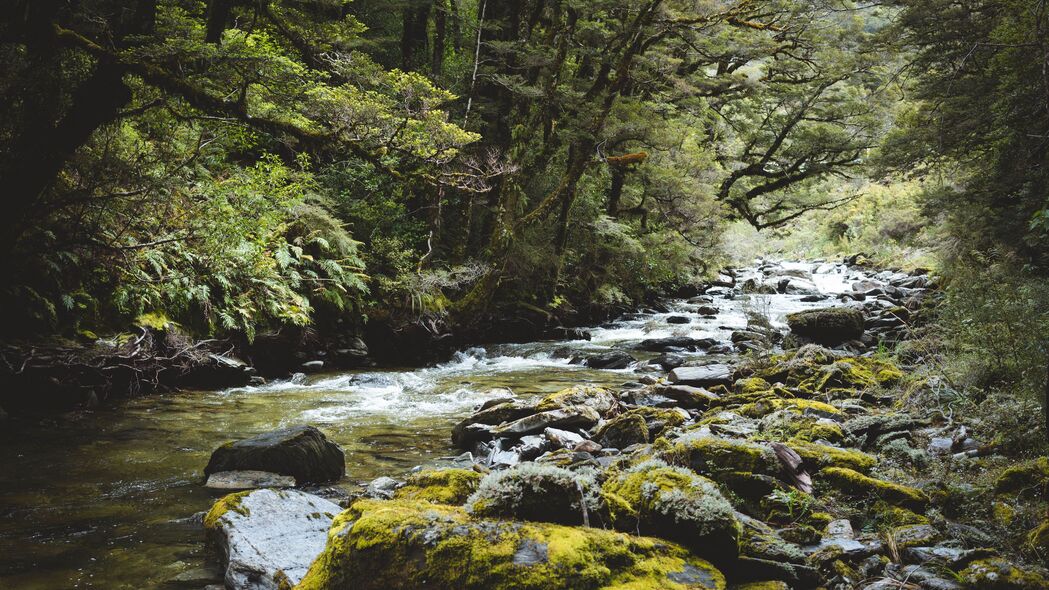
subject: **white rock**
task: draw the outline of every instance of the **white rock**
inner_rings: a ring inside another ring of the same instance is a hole
[[[226,570],[224,577],[227,587],[232,590],[277,590],[283,582],[294,586],[303,578],[312,562],[323,550],[333,518],[342,510],[338,505],[319,497],[296,490],[280,490],[263,489],[253,491],[242,497],[237,505],[214,518],[214,509],[206,519],[207,535],[223,553]]]

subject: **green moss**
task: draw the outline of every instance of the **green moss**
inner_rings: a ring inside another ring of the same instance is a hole
[[[607,479],[602,488],[604,496],[617,499],[617,509],[609,512],[617,528],[665,538],[683,543],[704,557],[719,563],[736,557],[740,528],[733,507],[721,494],[714,483],[685,469],[672,467],[660,461],[647,461]]]
[[[442,504],[462,505],[471,494],[476,491],[482,478],[481,474],[471,470],[463,469],[428,469],[410,475],[406,481],[406,485],[396,491],[395,497],[399,499],[418,500]]]
[[[771,581],[765,581],[751,582],[732,586],[733,590],[791,590],[790,586],[785,582],[776,580]]]
[[[772,387],[768,381],[759,377],[751,377],[749,378],[741,379],[735,382],[734,387],[738,393],[745,394],[753,393],[770,390]]]
[[[754,418],[759,418],[776,411],[787,410],[801,415],[812,414],[828,417],[836,417],[842,414],[840,410],[828,404],[814,400],[800,399],[767,398],[756,402],[744,405],[737,411],[742,415]]]
[[[701,435],[687,435],[671,443],[658,447],[662,449],[657,454],[664,460],[671,464],[688,466],[699,474],[715,474],[724,472],[739,471],[773,475],[779,472],[779,464],[772,450],[768,447],[748,442]]]
[[[875,527],[879,530],[886,530],[906,525],[912,525],[929,524],[929,519],[908,509],[893,505],[884,501],[878,501],[874,503],[871,511]]]
[[[846,449],[808,442],[797,439],[793,439],[787,442],[788,446],[804,459],[808,465],[821,469],[828,467],[843,467],[866,473],[876,464],[876,459],[872,456],[858,450]]]
[[[244,498],[254,490],[248,490],[227,495],[217,501],[205,516],[203,522],[205,529],[214,529],[218,526],[220,518],[227,513],[232,511],[243,516],[250,516],[250,511],[241,504]]]
[[[959,578],[970,587],[985,590],[1038,590],[1049,588],[1049,582],[1042,576],[1033,572],[1024,570],[1000,558],[991,558],[974,561],[959,573]]]
[[[858,496],[874,496],[894,505],[902,506],[914,510],[923,510],[929,504],[929,499],[925,493],[918,489],[890,482],[869,477],[852,469],[837,467],[828,467],[820,472],[821,478],[845,493]]]
[[[471,590],[607,589],[632,590],[725,589],[725,577],[711,564],[690,554],[686,549],[669,542],[598,529],[575,528],[545,523],[521,523],[473,518],[462,509],[416,502],[361,500],[338,517],[330,532],[326,550],[317,558],[298,588],[302,590],[332,590],[351,587],[361,590],[388,590],[426,587]]]
[[[1043,551],[1049,548],[1049,520],[1045,520],[1039,525],[1028,533],[1026,538],[1028,545]]]
[[[999,493],[1005,493],[1022,491],[1027,489],[1036,490],[1044,489],[1049,486],[1049,458],[1045,457],[1040,458],[1008,468],[996,479],[995,488]]]
[[[634,444],[641,444],[649,442],[649,430],[645,418],[641,415],[628,412],[614,418],[603,424],[594,435],[594,439],[603,446],[623,449]]]
[[[160,332],[165,331],[175,324],[162,312],[152,312],[139,315],[135,321],[135,325],[151,329]]]
[[[549,394],[542,398],[536,407],[536,411],[546,411],[575,406],[590,406],[602,414],[619,402],[614,394],[605,388],[587,385],[577,385]]]

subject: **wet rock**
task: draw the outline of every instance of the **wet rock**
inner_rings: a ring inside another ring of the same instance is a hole
[[[243,471],[229,471],[215,472],[208,476],[205,486],[212,489],[241,490],[264,488],[282,488],[295,487],[297,480],[293,477],[270,472],[245,470]]]
[[[696,313],[700,315],[707,316],[714,316],[718,314],[719,310],[718,308],[710,305],[702,305],[697,308]]]
[[[597,369],[623,369],[628,367],[637,361],[629,354],[622,351],[611,351],[589,356],[583,362],[584,366]]]
[[[389,499],[393,497],[397,489],[403,485],[400,481],[390,477],[384,476],[375,479],[368,484],[365,490],[365,496],[374,499]]]
[[[495,436],[504,436],[517,437],[542,432],[548,428],[566,429],[576,427],[589,428],[595,425],[600,419],[600,414],[592,408],[587,406],[573,406],[565,408],[539,412],[499,426],[492,429],[491,433]]]
[[[809,310],[788,314],[787,321],[792,333],[820,344],[829,345],[836,345],[859,338],[863,335],[864,327],[864,318],[862,312],[853,308],[843,307],[830,307],[818,309]]]
[[[716,340],[709,338],[696,338],[677,336],[643,340],[634,347],[638,349],[653,352],[669,352],[685,350],[690,351],[699,351],[708,349],[717,344]]]
[[[724,364],[712,364],[698,367],[679,367],[671,371],[669,375],[670,381],[676,384],[700,387],[708,387],[716,385],[730,385],[732,381],[733,368]]]
[[[691,319],[686,316],[668,316],[666,319],[667,323],[672,324],[687,324],[691,323]]]
[[[325,362],[322,360],[313,360],[302,363],[299,367],[299,370],[305,373],[312,373],[319,372],[323,370],[325,366]]]
[[[205,470],[206,477],[218,472],[247,470],[264,471],[293,476],[299,484],[308,483],[321,483],[338,480],[345,475],[345,458],[343,450],[336,443],[329,441],[321,431],[311,426],[296,426],[261,434],[251,438],[225,444],[214,451]]]
[[[663,353],[650,361],[650,363],[660,366],[663,370],[668,371],[683,365],[686,360],[685,356],[669,353]]]
[[[519,400],[504,398],[497,398],[487,402],[471,415],[455,425],[452,430],[452,442],[461,448],[468,448],[475,443],[490,439],[492,427],[530,415],[536,411],[535,406]]]
[[[673,543],[593,528],[571,528],[542,522],[524,523],[473,517],[462,509],[401,502],[359,501],[339,517],[332,530],[331,541],[302,584],[302,590],[334,590],[351,587],[360,590],[385,590],[393,588],[486,588],[496,590],[515,588],[542,588],[550,590],[585,588],[651,588],[686,587],[698,590],[725,590],[725,577],[710,564]]]
[[[204,518],[204,525],[209,544],[218,549],[223,567],[226,586],[233,590],[281,590],[292,587],[300,581],[313,561],[324,549],[328,531],[335,516],[343,510],[338,505],[318,497],[295,490],[274,490],[264,489],[230,495],[219,500]]]

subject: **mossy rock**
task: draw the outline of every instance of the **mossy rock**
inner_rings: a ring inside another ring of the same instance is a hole
[[[329,533],[327,547],[312,566],[297,590],[403,590],[423,588],[454,588],[464,590],[587,590],[594,589],[645,590],[726,589],[725,577],[713,565],[671,542],[598,529],[474,518],[462,509],[419,502],[360,500],[337,518]]]
[[[847,494],[857,496],[873,496],[892,504],[914,510],[923,511],[929,505],[929,498],[925,493],[918,489],[870,477],[852,469],[837,467],[829,467],[820,472],[821,479]]]
[[[507,470],[490,473],[482,479],[476,491],[467,500],[466,509],[473,514],[483,517],[498,517],[566,524],[583,524],[587,518],[599,523],[607,518],[607,508],[601,490],[592,471],[584,470],[577,472],[560,467],[533,463],[523,463]]]
[[[819,469],[830,467],[844,467],[867,474],[875,465],[877,461],[873,456],[858,450],[842,448],[814,443],[796,439],[792,439],[786,444],[805,460],[806,465]]]
[[[791,588],[786,582],[775,580],[771,580],[769,581],[758,581],[735,585],[730,588],[733,590],[791,590]]]
[[[780,471],[780,465],[773,452],[769,447],[749,442],[729,439],[706,435],[687,435],[667,445],[659,452],[660,458],[671,464],[687,466],[701,474],[714,474],[737,471],[774,475]]]
[[[1049,549],[1049,520],[1042,521],[1043,522],[1028,533],[1026,538],[1028,545],[1043,552]]]
[[[748,378],[740,379],[735,382],[733,386],[737,393],[742,394],[748,394],[765,391],[768,391],[772,389],[772,385],[764,379],[759,377],[750,377]]]
[[[596,410],[600,415],[607,412],[618,404],[618,399],[614,393],[604,388],[588,385],[576,385],[545,396],[536,404],[536,411],[540,412],[567,408],[575,406],[585,406]]]
[[[722,495],[714,483],[686,469],[672,467],[661,461],[655,460],[642,463],[609,478],[601,488],[606,498],[616,498],[615,502],[609,502],[613,523],[620,529],[673,540],[687,546],[697,554],[716,563],[723,563],[736,558],[740,529],[733,507]]]
[[[991,558],[973,561],[963,570],[959,574],[959,579],[970,588],[985,590],[1043,590],[1049,588],[1049,580],[1037,573],[1022,569],[1000,558]]]
[[[642,415],[627,412],[612,419],[602,425],[594,435],[594,439],[598,441],[602,446],[621,449],[636,444],[644,444],[650,441],[647,423]]]
[[[1049,458],[1045,457],[1040,458],[1005,469],[995,482],[995,490],[1000,493],[1009,493],[1029,490],[1036,491],[1045,490],[1049,485]]]
[[[859,339],[864,333],[864,317],[861,311],[853,308],[845,307],[829,307],[802,311],[786,315],[787,322],[793,333],[821,344],[834,345],[850,340]]]
[[[250,510],[240,504],[243,499],[255,490],[247,490],[224,496],[216,502],[205,516],[203,522],[205,530],[213,530],[218,527],[220,518],[225,514],[232,511],[243,516],[250,516]]]
[[[649,433],[650,437],[654,438],[659,436],[668,429],[680,426],[690,419],[690,415],[684,410],[677,408],[639,407],[626,412],[622,415],[636,415],[640,416],[645,420]]]
[[[839,417],[843,414],[839,409],[826,403],[807,399],[795,399],[767,398],[762,400],[747,404],[738,409],[738,413],[747,417],[760,418],[773,412],[785,410],[801,415],[812,415],[831,418]]]
[[[902,526],[909,525],[929,524],[929,519],[908,509],[893,505],[884,501],[876,501],[871,510],[874,526],[880,530],[887,530]]]
[[[482,478],[481,474],[471,470],[463,469],[426,469],[409,476],[405,485],[397,490],[394,497],[398,499],[413,500],[418,500],[442,504],[461,505],[476,491]]]

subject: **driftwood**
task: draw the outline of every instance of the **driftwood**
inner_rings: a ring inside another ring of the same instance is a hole
[[[790,479],[793,485],[802,492],[812,493],[812,482],[811,477],[804,468],[803,460],[793,449],[782,443],[774,441],[771,445],[786,474]]]

